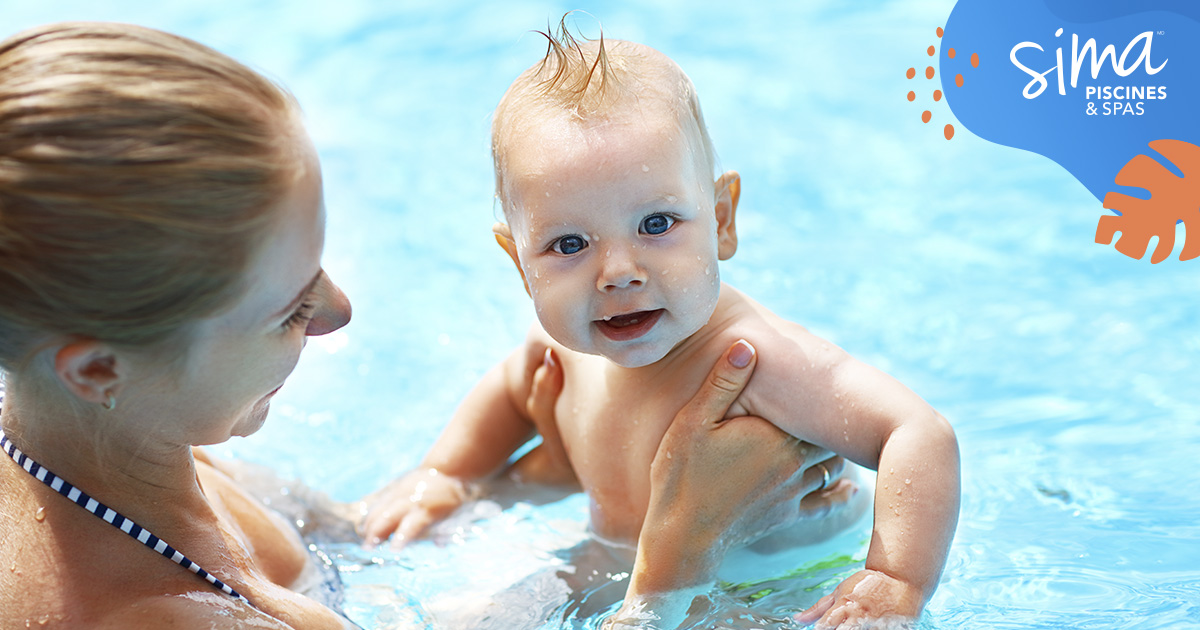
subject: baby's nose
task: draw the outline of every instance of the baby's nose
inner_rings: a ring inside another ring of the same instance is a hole
[[[646,273],[641,267],[632,252],[627,249],[614,247],[605,252],[601,270],[597,283],[598,290],[606,292],[635,287],[639,287],[645,284],[647,277]]]

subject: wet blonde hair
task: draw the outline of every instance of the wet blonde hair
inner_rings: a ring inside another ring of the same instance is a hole
[[[227,56],[190,40],[148,28],[122,24],[62,23],[33,28],[0,42],[0,367],[10,371],[30,357],[42,343],[59,336],[75,336],[141,348],[176,338],[186,325],[229,304],[242,290],[240,278],[270,225],[273,207],[297,169],[294,134],[295,101],[281,88]]]
[[[640,108],[666,108],[677,117],[686,134],[699,140],[709,172],[716,168],[716,156],[704,120],[697,93],[691,81],[679,66],[667,56],[648,46],[620,40],[605,40],[602,33],[596,41],[572,36],[566,25],[568,14],[560,21],[558,30],[535,31],[547,39],[547,51],[543,59],[526,70],[511,84],[494,112],[492,128],[492,151],[496,181],[496,193],[507,215],[510,211],[504,175],[506,166],[506,145],[514,139],[526,135],[548,117],[565,117],[582,125],[602,123]]]

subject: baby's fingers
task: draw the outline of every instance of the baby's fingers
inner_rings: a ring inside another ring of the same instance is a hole
[[[422,509],[417,509],[408,512],[403,518],[396,529],[391,541],[391,548],[398,551],[410,542],[421,537],[432,524],[437,520],[429,511]]]
[[[383,506],[377,503],[370,508],[362,527],[362,533],[365,545],[369,548],[374,548],[386,540],[397,528],[409,511],[410,505],[396,506],[391,505]]]
[[[823,597],[812,606],[794,617],[796,621],[803,624],[810,624],[819,619],[831,608],[835,600],[834,594],[831,593]]]

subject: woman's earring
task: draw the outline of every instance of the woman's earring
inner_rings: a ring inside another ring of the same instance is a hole
[[[102,404],[103,408],[107,411],[111,411],[115,409],[117,402],[115,396],[110,392],[106,394],[106,400]]]

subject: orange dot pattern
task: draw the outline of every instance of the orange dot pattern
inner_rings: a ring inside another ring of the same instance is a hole
[[[943,134],[947,141],[952,139],[955,133],[954,124],[945,124],[943,128]],[[930,123],[933,118],[933,112],[927,109],[921,112],[922,123]],[[968,59],[972,68],[978,68],[980,62],[978,53],[972,53]],[[933,79],[937,73],[933,65],[925,67],[925,78],[929,80]],[[936,103],[941,101],[944,95],[943,91],[935,88],[932,92],[933,101]],[[964,75],[959,73],[954,76],[954,85],[961,88],[964,84]],[[946,48],[945,52],[947,59],[954,59],[958,56],[955,48]],[[918,73],[915,66],[907,69],[906,78],[910,80],[914,79]],[[936,45],[931,45],[925,50],[928,56],[935,57],[937,53]],[[916,91],[911,90],[907,92],[906,98],[910,102],[916,102]],[[942,38],[945,30],[941,27],[936,27],[935,32],[937,37]]]

